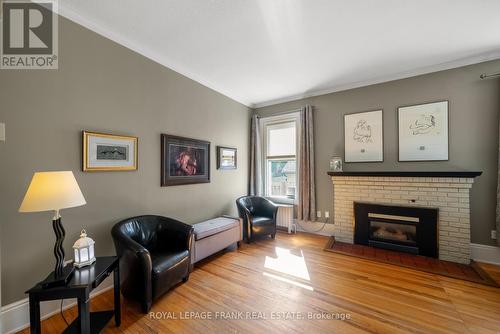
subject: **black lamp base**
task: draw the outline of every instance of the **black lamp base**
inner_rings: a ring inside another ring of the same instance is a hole
[[[71,264],[64,267],[64,261],[65,255],[63,247],[63,243],[65,236],[65,231],[62,225],[61,218],[56,210],[56,214],[53,220],[53,229],[55,233],[56,237],[56,241],[54,247],[54,254],[56,261],[55,269],[45,280],[41,282],[42,288],[46,289],[59,286],[63,286],[67,284],[73,273],[75,267]]]
[[[47,289],[55,287],[62,286],[66,285],[69,281],[70,280],[75,268],[71,263],[70,265],[68,265],[62,269],[62,273],[60,275],[56,275],[55,271],[50,274],[44,281],[40,282],[42,286],[42,288]]]

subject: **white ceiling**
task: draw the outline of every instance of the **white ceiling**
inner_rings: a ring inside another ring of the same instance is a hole
[[[500,57],[500,0],[245,0],[63,0],[58,3],[62,15],[137,52],[248,106],[259,106],[396,79],[469,64]]]

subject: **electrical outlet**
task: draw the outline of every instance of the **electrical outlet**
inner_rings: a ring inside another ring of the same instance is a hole
[[[0,123],[0,142],[5,142],[6,138],[5,133],[5,125],[4,123]]]
[[[491,239],[497,239],[497,231],[495,230],[491,230]]]
[[[330,216],[329,211],[325,211],[325,218],[329,218]]]
[[[321,218],[322,216],[322,212],[321,211],[317,211],[317,218]]]

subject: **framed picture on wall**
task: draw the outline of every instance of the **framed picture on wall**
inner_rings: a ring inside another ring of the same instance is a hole
[[[349,114],[344,115],[344,129],[345,153],[344,162],[348,163],[359,162],[383,162],[383,110],[375,110],[371,111]]]
[[[169,135],[167,134],[161,134],[161,186],[170,186],[203,183],[210,183],[210,142],[206,141]]]
[[[398,112],[399,157],[399,161],[445,161],[449,159],[448,120],[448,101],[436,102],[416,105],[399,107]]]
[[[333,157],[330,159],[329,170],[329,171],[334,172],[341,172],[343,171],[342,162],[342,158],[340,157]]]
[[[137,170],[138,166],[138,137],[124,136],[108,134],[83,131],[83,171],[87,172],[100,171],[126,171]]]
[[[237,150],[238,149],[229,147],[217,146],[217,169],[225,170],[232,169],[236,169],[237,167]]]

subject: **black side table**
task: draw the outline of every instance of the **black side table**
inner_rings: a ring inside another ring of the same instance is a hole
[[[30,326],[32,334],[41,334],[40,313],[40,302],[43,301],[72,298],[77,298],[78,302],[78,309],[79,317],[62,333],[79,333],[83,334],[98,333],[102,330],[114,315],[116,327],[120,326],[121,319],[119,265],[119,258],[114,257],[100,257],[96,258],[96,262],[90,266],[75,269],[73,276],[66,286],[44,289],[38,284],[26,292],[29,296],[30,314]],[[90,312],[89,306],[90,302],[89,296],[91,291],[95,289],[108,276],[114,271],[114,311]]]

